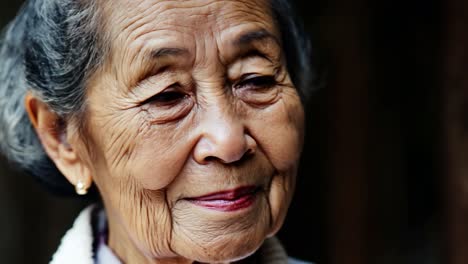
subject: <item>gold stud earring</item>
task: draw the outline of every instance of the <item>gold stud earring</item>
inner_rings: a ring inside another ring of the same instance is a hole
[[[86,195],[88,191],[87,188],[82,180],[78,180],[78,181],[75,186],[75,190],[78,195]]]

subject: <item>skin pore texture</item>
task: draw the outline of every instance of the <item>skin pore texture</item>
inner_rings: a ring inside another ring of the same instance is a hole
[[[79,178],[90,184],[92,180],[99,189],[109,221],[109,246],[124,263],[229,263],[245,258],[257,250],[266,238],[275,234],[282,224],[294,191],[295,179],[303,141],[304,112],[298,93],[288,74],[277,28],[271,14],[268,1],[221,1],[197,0],[175,1],[149,0],[113,0],[102,3],[105,30],[111,44],[110,53],[102,68],[91,79],[86,96],[85,130],[80,135],[71,123],[67,128],[65,152],[54,154],[46,145],[46,150],[65,176],[74,184]],[[255,189],[251,204],[236,210],[216,210],[194,203],[192,199],[223,191],[235,190],[247,186]],[[47,144],[43,131],[36,125],[43,144]],[[77,156],[73,165],[62,160]]]

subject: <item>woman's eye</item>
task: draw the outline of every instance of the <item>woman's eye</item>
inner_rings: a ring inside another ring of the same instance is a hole
[[[266,75],[268,76],[258,76],[244,79],[239,82],[235,85],[235,88],[250,88],[254,89],[271,88],[271,87],[276,85],[277,84],[276,80],[274,76],[270,76]]]
[[[186,97],[186,94],[176,91],[167,91],[155,95],[149,98],[141,104],[145,104],[149,103],[154,104],[157,106],[164,106],[171,105],[175,104],[180,101]]]

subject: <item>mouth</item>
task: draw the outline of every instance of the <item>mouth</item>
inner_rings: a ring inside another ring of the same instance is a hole
[[[230,212],[239,210],[244,209],[250,207],[254,203],[258,193],[260,192],[261,188],[257,186],[246,186],[230,190],[226,190],[205,195],[197,197],[186,198],[186,200],[198,206],[213,210],[225,212]]]

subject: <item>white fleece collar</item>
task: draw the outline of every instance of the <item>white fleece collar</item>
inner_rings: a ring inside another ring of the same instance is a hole
[[[91,218],[92,212],[95,206],[93,205],[84,209],[79,215],[75,221],[71,229],[69,229],[61,241],[59,248],[53,256],[50,264],[94,264],[93,255],[93,240],[94,238],[91,223]]]

